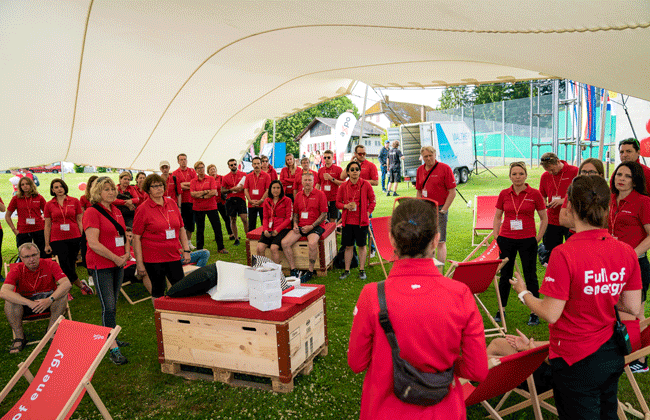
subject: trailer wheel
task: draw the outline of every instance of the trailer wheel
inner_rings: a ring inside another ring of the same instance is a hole
[[[460,182],[464,184],[464,183],[468,182],[469,176],[469,170],[465,167],[460,170]]]
[[[454,174],[455,182],[458,186],[461,182],[460,181],[461,176],[460,175],[459,169],[454,169],[453,174]]]

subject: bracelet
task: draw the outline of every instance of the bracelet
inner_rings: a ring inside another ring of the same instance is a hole
[[[185,252],[190,253],[192,252],[189,250],[183,250],[184,254]]]
[[[528,294],[532,294],[529,290],[525,290],[518,294],[518,297],[525,306],[526,304],[524,298],[525,295]]]

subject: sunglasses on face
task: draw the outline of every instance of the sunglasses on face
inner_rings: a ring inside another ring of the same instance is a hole
[[[324,156],[323,159],[330,159],[333,157],[329,156]]]
[[[589,171],[581,170],[580,173],[582,175],[598,175],[598,172],[596,171]]]
[[[227,166],[231,167],[235,167],[238,165],[236,164],[230,164]]]
[[[360,153],[357,153],[358,156],[366,156],[366,153],[364,152]]]
[[[351,168],[347,171],[352,172],[358,172],[361,171],[357,168]]]

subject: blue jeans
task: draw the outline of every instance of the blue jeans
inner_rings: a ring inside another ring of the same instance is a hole
[[[190,253],[190,264],[196,264],[197,267],[205,267],[207,264],[210,257],[210,251],[206,249],[201,249]]]
[[[381,181],[382,191],[385,191],[386,189],[386,185],[385,180],[386,182],[387,169],[387,165],[381,165],[381,174],[382,172]]]
[[[92,270],[93,275],[96,286],[96,290],[102,307],[102,325],[113,329],[116,325],[116,307],[118,295],[121,288],[124,275],[124,268],[114,267],[113,268],[97,269]]]

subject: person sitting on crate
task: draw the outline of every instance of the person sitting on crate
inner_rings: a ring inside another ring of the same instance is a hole
[[[314,188],[314,173],[307,171],[302,173],[302,182],[303,190],[297,193],[294,199],[293,224],[293,228],[285,237],[281,242],[282,248],[289,263],[291,271],[291,276],[298,276],[295,260],[293,253],[292,246],[302,237],[306,237],[308,241],[309,264],[308,262],[309,271],[301,278],[301,282],[308,282],[315,274],[314,268],[316,260],[318,256],[318,243],[321,236],[324,232],[324,228],[320,226],[325,220],[327,216],[327,199],[325,193]]]
[[[18,254],[22,262],[18,263],[11,268],[0,291],[0,298],[5,300],[5,313],[16,338],[15,338],[8,353],[14,354],[23,350],[27,342],[23,329],[23,316],[42,313],[47,311],[51,313],[49,327],[54,323],[59,316],[64,314],[67,307],[67,295],[71,288],[71,283],[58,264],[50,259],[40,259],[40,251],[34,243],[28,242],[21,245],[18,249]]]
[[[281,243],[291,229],[292,208],[293,204],[290,198],[285,196],[282,184],[279,180],[272,181],[268,190],[268,195],[263,204],[263,231],[257,246],[257,255],[264,256],[267,248],[270,247],[273,262],[280,265],[281,261],[280,251],[282,250]]]

